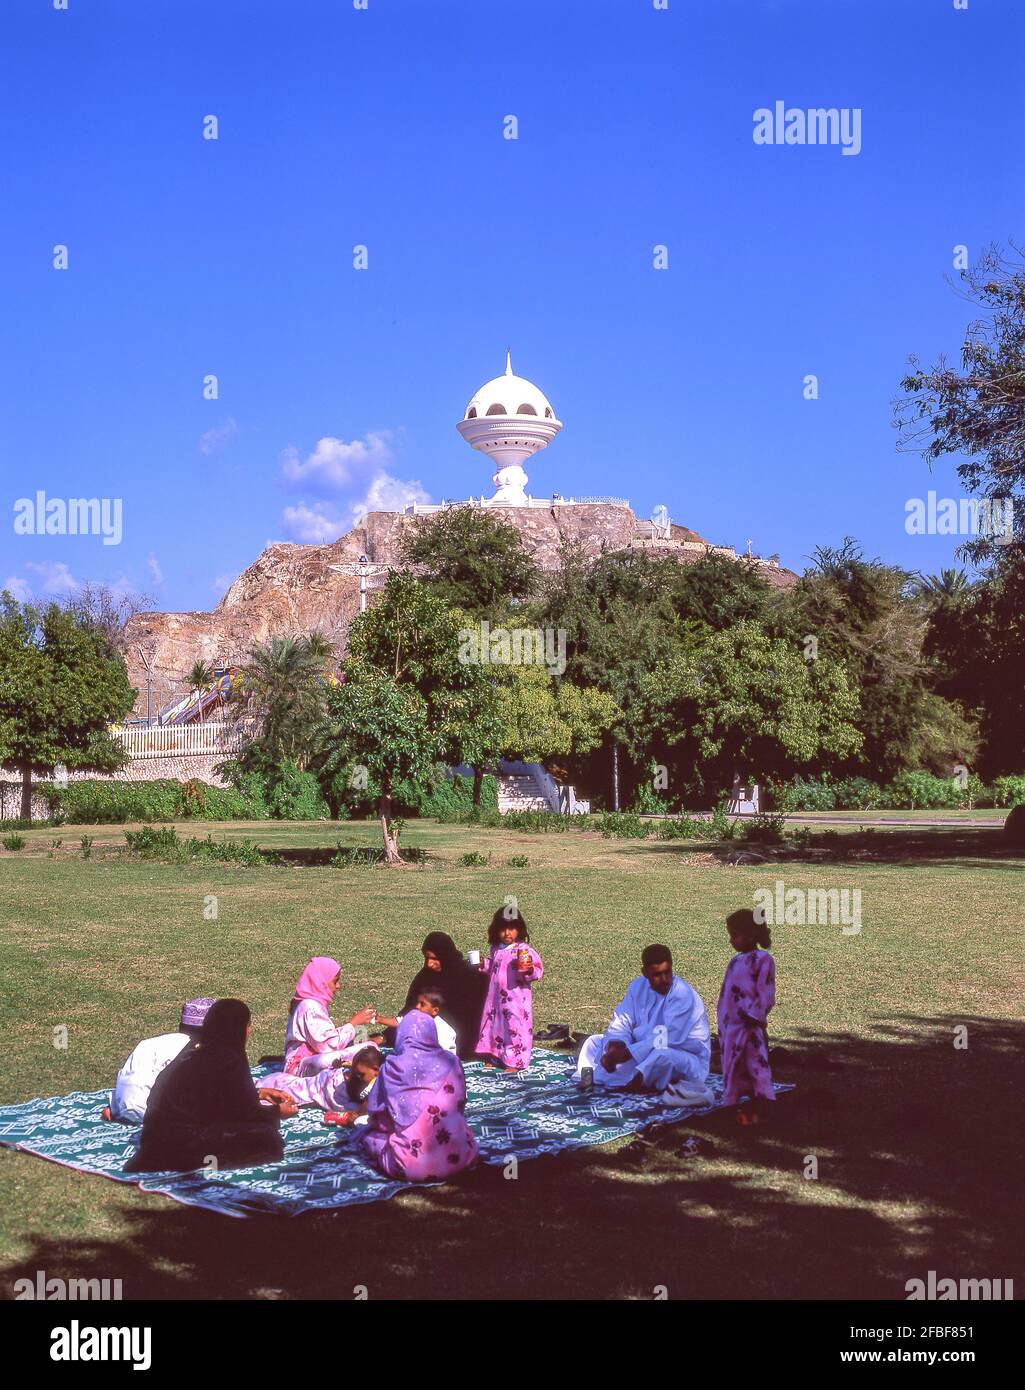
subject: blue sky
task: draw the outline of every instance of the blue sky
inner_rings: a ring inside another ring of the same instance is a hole
[[[889,411],[908,353],[956,358],[970,309],[949,286],[955,247],[1024,238],[1023,4],[1004,0],[792,0],[602,0],[369,0],[365,12],[338,0],[71,0],[5,0],[2,91],[6,196],[0,238],[5,327],[0,378],[0,582],[40,597],[87,578],[150,591],[160,609],[208,609],[269,540],[336,534],[368,499],[491,493],[490,469],[453,428],[475,388],[504,368],[504,353],[551,398],[565,429],[528,467],[534,494],[624,494],[644,516],[657,504],[713,541],[772,553],[799,570],[815,545],[855,535],[871,554],[931,572],[952,560],[956,539],[905,534],[905,502],[928,491],[959,495],[952,463],[934,471],[896,451]],[[755,145],[753,112],[780,99],[789,107],[860,108],[863,148]],[[15,535],[14,501],[40,488],[50,497],[122,498],[123,537]],[[368,246],[368,270],[353,269],[354,245]],[[203,140],[203,118],[217,115],[219,139]],[[56,244],[68,246],[69,269],[52,268]],[[217,374],[219,399],[203,399],[205,375]],[[819,377],[819,400],[804,399],[805,375]],[[668,270],[653,269],[654,246],[668,246]],[[518,140],[502,138],[506,115],[518,117]]]

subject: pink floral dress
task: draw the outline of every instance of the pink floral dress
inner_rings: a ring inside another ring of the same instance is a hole
[[[488,992],[485,1000],[477,1049],[478,1053],[493,1057],[506,1067],[522,1069],[530,1064],[533,1042],[532,984],[543,978],[544,969],[541,957],[533,948],[523,943],[495,947],[490,968]],[[522,973],[517,965],[518,952],[525,948],[531,956],[531,968]]]
[[[775,962],[770,952],[757,948],[735,954],[726,971],[717,1005],[717,1017],[724,1083],[723,1100],[724,1104],[737,1104],[745,1094],[754,1099],[775,1100],[768,1054],[766,1027],[767,1017],[775,1002]]]

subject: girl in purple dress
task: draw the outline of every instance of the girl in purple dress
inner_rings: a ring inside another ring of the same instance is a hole
[[[510,905],[496,912],[487,932],[493,955],[488,963],[489,981],[483,1012],[477,1052],[491,1059],[485,1065],[501,1064],[507,1074],[524,1070],[530,1064],[533,1041],[532,985],[543,977],[544,969],[541,957],[529,944],[526,924],[518,909]]]
[[[440,1047],[434,1018],[417,1008],[405,1015],[398,1026],[395,1052],[386,1058],[366,1105],[370,1124],[360,1140],[365,1155],[385,1176],[414,1182],[445,1179],[471,1166],[479,1156],[476,1142],[465,1118],[466,1091],[462,1065],[456,1056]]]
[[[752,1109],[738,1108],[738,1124],[757,1124],[768,1115],[768,1104],[775,1100],[767,1046],[767,1017],[775,1002],[775,962],[767,948],[772,944],[768,925],[757,920],[753,911],[744,909],[733,913],[727,919],[727,931],[736,954],[727,968],[718,1001],[717,1018],[722,1060],[724,1105],[737,1105],[745,1094],[753,1101]]]

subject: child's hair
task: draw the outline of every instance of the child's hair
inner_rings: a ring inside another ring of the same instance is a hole
[[[368,1086],[356,1073],[355,1068],[357,1064],[373,1067],[379,1071],[383,1064],[383,1056],[379,1049],[373,1046],[366,1046],[354,1055],[349,1064],[349,1070],[345,1080],[345,1089],[348,1096],[353,1102],[358,1103],[363,1099]]]
[[[771,934],[768,925],[763,921],[759,921],[752,909],[740,909],[729,915],[726,924],[729,931],[737,933],[750,940],[753,944],[766,949],[771,948]]]
[[[445,999],[443,993],[438,989],[430,985],[417,989],[417,1000],[424,997],[432,1006],[440,1011],[444,1009],[445,1005]]]
[[[382,1067],[384,1059],[382,1053],[376,1046],[368,1045],[356,1053],[352,1058],[349,1065],[353,1067],[357,1065],[368,1066],[378,1070]]]
[[[515,927],[517,931],[517,940],[526,943],[530,941],[525,920],[518,909],[510,906],[499,909],[494,915],[488,929],[488,941],[490,946],[495,947],[501,945],[500,932],[503,928]]]

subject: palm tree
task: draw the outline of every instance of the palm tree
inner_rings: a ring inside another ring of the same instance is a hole
[[[958,568],[943,568],[939,575],[927,576],[920,574],[916,576],[918,594],[928,600],[932,606],[939,607],[951,602],[959,601],[967,595],[972,586],[966,571]]]
[[[301,768],[306,767],[317,743],[318,733],[325,717],[327,684],[324,678],[335,649],[319,632],[308,636],[276,636],[251,649],[242,671],[241,692],[249,707],[248,712],[259,722],[260,730],[252,746],[264,765],[278,766],[288,759]]]
[[[210,665],[201,660],[197,660],[190,669],[187,679],[194,695],[201,701],[202,693],[214,683],[214,672]],[[199,708],[201,723],[203,720],[203,708],[201,702]]]

